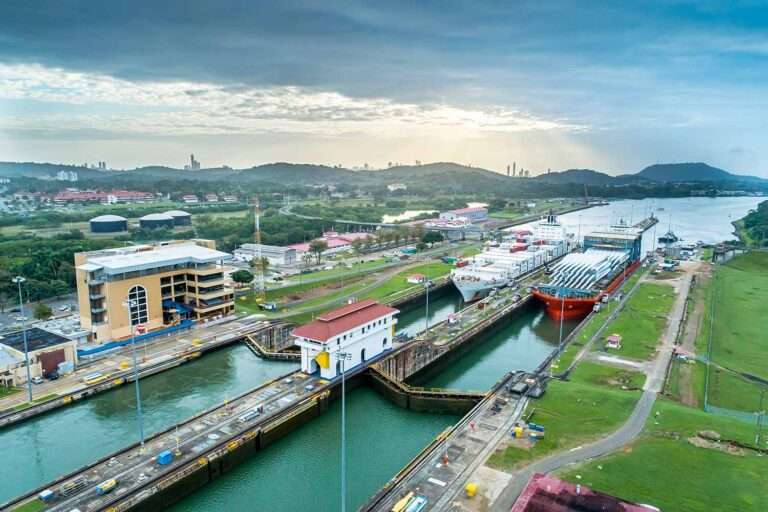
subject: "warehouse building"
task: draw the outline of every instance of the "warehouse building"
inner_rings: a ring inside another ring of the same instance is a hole
[[[458,209],[440,213],[439,218],[442,220],[459,220],[463,218],[467,219],[470,223],[482,222],[488,219],[488,210],[484,207],[469,207],[467,208]]]
[[[180,210],[172,210],[164,213],[164,214],[173,218],[175,226],[185,226],[191,224],[191,214],[187,212]]]
[[[234,258],[240,261],[249,262],[253,260],[253,258],[257,257],[260,251],[262,256],[268,260],[271,265],[280,266],[290,266],[296,264],[297,260],[297,252],[295,248],[291,247],[284,247],[247,243],[242,245],[234,251]]]
[[[129,338],[131,334],[130,318],[133,325],[142,324],[148,333],[174,328],[204,319],[218,318],[234,312],[234,293],[231,287],[225,286],[224,275],[225,271],[224,262],[231,259],[232,255],[216,250],[213,240],[194,240],[165,242],[153,245],[144,245],[75,254],[77,289],[81,326],[91,332],[91,342],[98,343]],[[129,311],[127,305],[129,298],[133,304]]]
[[[126,218],[116,215],[102,215],[89,220],[90,229],[92,233],[114,233],[127,231],[128,227],[128,222]]]
[[[32,378],[46,376],[60,372],[63,367],[72,368],[77,362],[77,341],[62,336],[37,327],[30,327],[26,331],[30,365],[30,374]],[[27,383],[24,348],[24,332],[20,330],[0,335],[0,382],[7,386],[19,386]]]
[[[173,228],[175,225],[174,217],[161,213],[156,213],[150,214],[144,216],[139,219],[139,223],[140,227],[145,229],[166,228]]]

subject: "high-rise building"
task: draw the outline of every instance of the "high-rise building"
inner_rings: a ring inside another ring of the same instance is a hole
[[[184,169],[187,170],[199,170],[201,167],[200,162],[195,159],[194,154],[190,154],[190,164],[186,165],[185,165]]]

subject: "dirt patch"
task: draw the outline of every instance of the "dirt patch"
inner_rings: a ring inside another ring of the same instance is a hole
[[[720,441],[720,436],[717,432],[709,431],[703,431],[705,432],[700,432],[695,436],[690,437],[686,440],[691,444],[697,447],[716,450],[732,455],[743,456],[746,454],[746,450],[728,442]]]

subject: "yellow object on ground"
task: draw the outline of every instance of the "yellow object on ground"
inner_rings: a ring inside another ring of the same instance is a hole
[[[407,506],[414,496],[414,492],[409,492],[391,508],[391,512],[400,512],[404,511]]]
[[[465,489],[467,496],[471,498],[475,496],[477,492],[477,485],[471,482],[466,485]]]
[[[515,438],[521,438],[523,435],[523,428],[519,426],[516,426],[514,429]]]
[[[119,368],[122,370],[128,369],[130,366],[129,362],[124,360],[119,363]]]

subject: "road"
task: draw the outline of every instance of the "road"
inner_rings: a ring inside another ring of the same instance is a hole
[[[617,430],[596,442],[553,455],[532,464],[512,474],[510,481],[493,503],[491,511],[508,512],[534,472],[547,473],[561,468],[565,466],[582,462],[605,455],[621,448],[632,441],[641,433],[650,414],[658,393],[662,391],[667,368],[670,363],[678,333],[682,323],[692,276],[698,266],[687,265],[682,268],[685,272],[676,285],[678,293],[669,316],[669,320],[662,336],[660,346],[655,358],[648,364],[644,365],[646,377],[643,393],[627,421]]]
[[[216,325],[196,328],[176,334],[167,338],[156,338],[144,343],[137,344],[137,353],[139,369],[152,364],[161,358],[169,359],[192,348],[194,340],[199,340],[200,345],[226,334],[249,332],[261,324],[263,320],[247,317],[240,319],[221,323]],[[132,346],[128,346],[109,352],[106,356],[92,361],[82,360],[74,373],[62,376],[54,381],[45,380],[42,384],[33,384],[33,398],[54,394],[64,395],[79,391],[87,386],[81,381],[85,375],[97,372],[108,375],[117,371],[124,371],[120,367],[121,363],[132,369],[132,360],[131,356]],[[23,390],[0,399],[0,411],[4,411],[27,401],[26,385]]]

